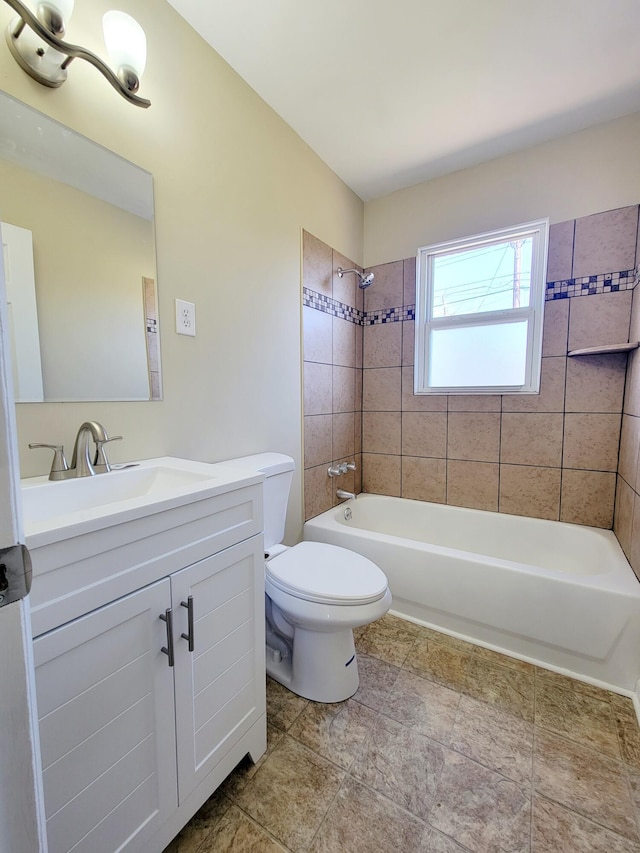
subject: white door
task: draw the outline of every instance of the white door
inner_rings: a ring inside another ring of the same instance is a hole
[[[36,722],[28,602],[23,599],[1,606],[5,599],[0,604],[0,770],[0,853],[46,853],[42,796],[40,784],[38,739]],[[0,255],[0,550],[8,549],[23,541],[19,492],[19,476],[16,429],[9,357],[8,324],[2,259]]]

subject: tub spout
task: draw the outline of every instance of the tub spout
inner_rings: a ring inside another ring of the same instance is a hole
[[[338,489],[336,493],[337,497],[341,500],[354,499],[354,501],[357,497],[356,493],[352,493],[342,489]]]

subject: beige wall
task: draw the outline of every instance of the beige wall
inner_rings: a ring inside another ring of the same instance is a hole
[[[415,255],[418,247],[547,216],[555,223],[636,203],[640,197],[640,117],[639,113],[418,185],[365,204],[365,225],[364,262],[367,267]]]
[[[17,413],[22,476],[46,473],[45,458],[26,449],[29,441],[71,444],[80,421],[93,417],[124,438],[111,453],[115,461],[170,454],[202,460],[216,460],[268,449],[290,453],[301,466],[301,401],[300,276],[301,228],[306,228],[359,262],[362,258],[363,204],[272,110],[163,2],[126,1],[123,8],[139,20],[148,35],[149,59],[140,93],[153,102],[147,111],[126,104],[91,66],[78,60],[70,66],[68,82],[58,90],[46,89],[25,76],[5,49],[0,50],[0,88],[154,173],[159,304],[164,392],[163,402],[20,405]],[[104,56],[100,18],[110,5],[104,0],[77,5],[67,37]],[[182,298],[196,303],[198,337],[176,336],[174,329],[174,298]],[[291,495],[288,539],[298,536],[302,519],[301,478],[299,473]],[[0,26],[4,28],[14,13],[4,6],[0,10]]]

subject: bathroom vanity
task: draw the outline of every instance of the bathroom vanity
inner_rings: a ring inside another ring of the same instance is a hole
[[[134,468],[63,483],[23,481],[25,527],[33,564],[32,608],[33,646],[49,853],[114,853],[160,853],[247,752],[255,762],[266,749],[262,477],[242,475],[229,467],[168,458],[147,461]]]

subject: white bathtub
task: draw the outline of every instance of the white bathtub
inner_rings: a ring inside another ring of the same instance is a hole
[[[303,538],[343,546],[369,557],[385,571],[393,596],[393,612],[461,638],[631,696],[640,675],[640,586],[612,531],[570,524],[375,495],[362,495],[306,522]]]

